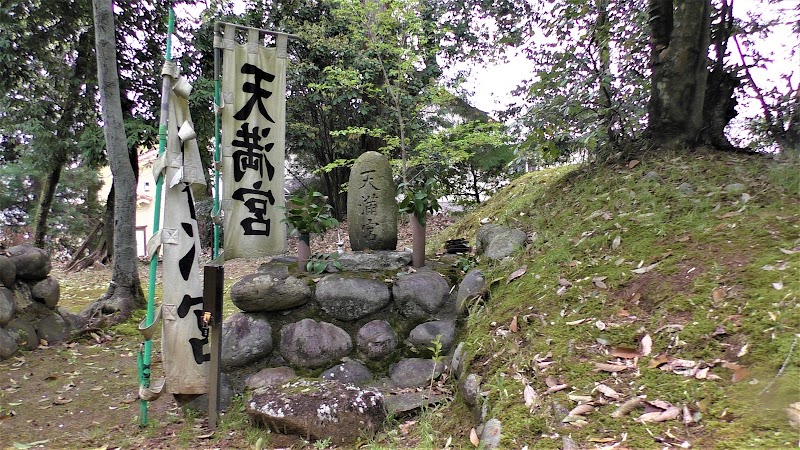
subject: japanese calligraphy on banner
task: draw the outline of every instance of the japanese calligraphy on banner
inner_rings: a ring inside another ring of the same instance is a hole
[[[162,250],[162,284],[171,288],[163,290],[162,302],[151,325],[142,324],[141,328],[147,339],[151,338],[161,321],[164,380],[156,380],[148,387],[140,387],[140,397],[153,401],[163,391],[174,394],[202,394],[208,392],[210,350],[208,337],[204,333],[202,304],[203,294],[199,268],[200,242],[193,190],[203,188],[206,184],[195,132],[189,110],[188,97],[192,87],[184,78],[172,73],[165,67],[166,74],[172,77],[172,88],[169,94],[168,126],[166,148],[153,165],[154,178],[162,176],[165,184],[163,216],[163,227],[148,240],[148,255],[157,255]]]
[[[284,214],[285,105],[285,71],[286,65],[285,40],[276,47],[268,48],[261,45],[258,31],[251,30],[244,45],[234,42],[235,28],[226,24],[223,45],[224,51],[222,75],[222,157],[224,232],[224,260],[242,257],[258,257],[284,253],[286,246],[286,226],[282,221]]]

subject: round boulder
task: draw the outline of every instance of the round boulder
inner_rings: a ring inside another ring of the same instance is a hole
[[[324,380],[335,380],[344,383],[358,386],[372,380],[372,374],[366,366],[356,361],[346,361],[327,370],[322,373],[321,376]]]
[[[6,359],[16,354],[19,349],[19,347],[15,339],[11,335],[1,328],[0,329],[0,360]]]
[[[395,332],[387,321],[383,320],[373,320],[362,326],[357,333],[356,340],[357,345],[360,351],[369,358],[374,360],[382,358],[389,355],[397,348],[398,340]]]
[[[288,265],[286,264],[272,261],[261,264],[258,268],[256,272],[269,275],[274,278],[283,280],[289,277]]]
[[[34,299],[51,309],[55,308],[60,298],[60,289],[58,281],[54,278],[49,276],[39,281],[31,284],[31,294]]]
[[[265,315],[244,313],[234,313],[223,322],[223,329],[221,343],[221,366],[226,367],[235,367],[247,365],[268,356],[273,349],[272,328]]]
[[[487,224],[481,225],[476,234],[476,250],[479,255],[484,252],[494,238],[505,229],[508,229],[500,224],[488,223]]]
[[[436,362],[430,359],[414,358],[408,358],[390,366],[389,371],[391,380],[400,388],[412,388],[425,386],[442,374],[444,368],[444,364],[440,362]]]
[[[37,311],[41,308],[37,308],[37,306],[44,307],[41,304],[33,302],[29,285],[26,283],[18,283],[12,291],[14,298],[16,309],[18,315],[24,313],[31,311]]]
[[[511,255],[525,244],[527,236],[523,231],[517,229],[503,228],[500,233],[496,234],[489,244],[486,248],[485,254],[489,259],[496,260],[500,260]]]
[[[393,287],[394,298],[404,316],[414,319],[428,318],[442,308],[449,297],[449,283],[438,273],[429,269],[421,269],[416,272],[400,277]]]
[[[279,386],[284,384],[297,378],[297,376],[294,369],[284,366],[282,367],[265,368],[254,374],[249,376],[245,381],[245,387],[248,389],[254,389]]]
[[[423,323],[414,328],[410,333],[408,339],[412,346],[417,350],[424,354],[430,354],[434,352],[430,349],[434,346],[434,341],[438,340],[439,344],[441,345],[440,354],[447,353],[455,341],[455,322],[451,320],[442,320]]]
[[[39,340],[44,340],[50,345],[64,341],[68,336],[68,326],[62,317],[55,312],[52,312],[43,316],[35,325],[36,333]]]
[[[46,278],[50,272],[51,268],[50,256],[45,250],[27,245],[21,245],[8,248],[6,252],[10,260],[15,264],[17,278],[27,280],[40,280]]]
[[[379,310],[388,304],[390,300],[390,292],[385,283],[381,281],[363,278],[352,278],[339,275],[328,275],[317,284],[315,295],[318,302],[324,311],[336,319],[347,321],[359,319]]]
[[[8,288],[13,287],[16,281],[17,275],[17,270],[15,264],[7,257],[3,255],[0,255],[0,284]]]
[[[386,417],[386,409],[383,396],[380,392],[368,389],[355,388],[336,381],[312,380],[301,379],[278,387],[254,390],[246,401],[246,412],[254,423],[281,433],[297,435],[311,442],[319,440],[324,440],[338,448],[357,448],[356,443],[371,438],[384,424]]]
[[[16,309],[16,304],[13,293],[8,289],[0,287],[0,326],[4,326],[8,324],[13,317]]]
[[[231,287],[231,299],[238,308],[247,312],[274,311],[287,309],[302,305],[311,299],[311,289],[305,282],[295,277],[290,276],[285,278],[276,277],[274,273],[262,273],[258,272],[244,277]]]
[[[470,300],[473,299],[479,295],[484,291],[486,284],[485,276],[480,269],[471,269],[465,276],[459,285],[456,297],[457,312],[460,316],[468,309]]]
[[[303,319],[301,321],[283,326],[280,332],[281,337],[280,348],[281,355],[293,365],[305,368],[320,368],[338,360],[352,352],[352,341],[347,332],[332,324],[324,322],[317,322],[312,319]]]
[[[691,196],[695,194],[695,190],[693,186],[689,183],[685,182],[680,184],[677,188],[681,196]]]
[[[34,350],[38,348],[39,343],[35,328],[27,321],[18,317],[9,322],[5,329],[8,334],[11,335],[20,347],[26,350]]]
[[[487,450],[492,450],[500,447],[500,443],[502,438],[502,428],[501,423],[497,418],[492,418],[484,424],[480,439],[480,447]]]

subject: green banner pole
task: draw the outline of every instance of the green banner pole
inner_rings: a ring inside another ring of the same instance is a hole
[[[159,138],[159,145],[158,156],[162,155],[166,149],[169,106],[169,96],[171,89],[171,77],[165,73],[162,77],[162,94],[160,107]],[[149,327],[153,323],[155,307],[155,289],[158,260],[158,251],[150,257],[147,307],[145,325]],[[150,371],[152,343],[151,339],[145,339],[139,371],[140,383],[147,388],[150,384],[151,369]],[[163,176],[159,174],[156,181],[154,207],[153,234],[157,233],[160,227],[161,203]],[[165,57],[167,63],[171,62],[171,40],[174,29],[175,15],[171,5],[169,9]],[[146,426],[148,422],[147,414],[148,402],[141,398],[140,407],[141,426]]]
[[[221,164],[220,143],[220,115],[219,111],[221,106],[220,56],[221,35],[218,22],[214,25],[214,84],[215,90],[214,95],[215,129],[214,164],[215,168],[214,197],[214,205],[212,215],[214,219],[214,232],[213,237],[214,241],[213,258],[215,261],[219,256],[220,242],[220,225],[216,222],[220,211],[220,170],[219,165]]]

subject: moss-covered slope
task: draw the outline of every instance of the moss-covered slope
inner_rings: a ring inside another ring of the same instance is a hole
[[[472,360],[471,371],[484,377],[482,390],[488,395],[488,417],[500,418],[503,428],[502,448],[563,448],[566,435],[579,447],[655,448],[686,443],[695,448],[784,448],[798,445],[798,430],[791,427],[785,408],[800,399],[800,306],[800,167],[761,156],[747,156],[701,150],[690,152],[660,151],[632,160],[589,169],[573,166],[540,171],[523,176],[433,240],[429,248],[440,248],[444,240],[462,236],[473,240],[481,219],[516,227],[528,232],[531,244],[512,259],[498,263],[479,262],[493,286],[484,299],[472,305],[463,336]],[[472,418],[457,401],[426,415],[419,429],[428,431],[419,440],[441,446],[451,436],[453,445],[468,448]],[[641,407],[617,419],[611,415],[623,401],[637,396],[665,407],[663,401],[680,409],[681,416],[661,422],[642,422],[638,418],[648,410]],[[588,400],[593,410],[563,423],[565,412]],[[601,383],[620,394],[617,400],[596,389]],[[507,276],[526,264],[525,275],[508,283]],[[568,384],[568,389],[546,393],[553,382]],[[642,341],[652,340],[652,352],[642,355]],[[529,406],[525,406],[525,385],[528,389]]]

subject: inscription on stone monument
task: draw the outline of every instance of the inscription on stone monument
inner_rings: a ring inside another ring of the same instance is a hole
[[[396,202],[396,188],[392,179],[391,168],[388,158],[382,154],[375,152],[366,152],[357,159],[352,169],[349,181],[347,214],[348,218],[348,231],[352,250],[356,251],[367,250],[395,250],[397,243],[397,218],[398,210]]]

